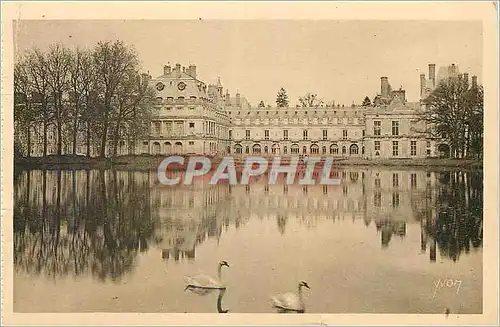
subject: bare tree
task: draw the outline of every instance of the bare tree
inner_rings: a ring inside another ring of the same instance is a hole
[[[108,134],[111,121],[110,117],[113,113],[116,107],[116,92],[119,85],[126,76],[137,70],[138,62],[137,54],[133,48],[129,47],[120,41],[112,42],[99,42],[95,48],[94,53],[94,63],[96,66],[96,71],[98,82],[102,88],[103,96],[103,105],[99,107],[99,117],[101,121],[100,132],[101,132],[100,157],[105,157],[106,153],[106,147],[108,139]]]
[[[112,136],[113,146],[113,155],[116,156],[118,152],[118,144],[123,137],[128,136],[129,141],[134,141],[137,136],[145,136],[140,132],[148,131],[148,122],[150,121],[155,95],[154,89],[148,85],[149,78],[145,75],[141,76],[136,72],[129,72],[129,74],[122,79],[116,90],[116,109],[113,113],[113,132]]]
[[[63,98],[69,87],[69,81],[71,62],[71,52],[66,48],[59,44],[51,46],[46,57],[47,80],[50,87],[53,99],[53,105],[55,122],[57,130],[57,155],[62,155],[62,137],[63,139],[62,130],[67,116],[64,110]]]
[[[300,97],[299,96],[299,100],[300,106],[305,107],[317,107],[323,104],[323,100],[319,98],[317,94],[313,94],[308,92],[304,96]]]
[[[46,60],[45,55],[37,48],[35,48],[26,54],[26,64],[29,75],[28,75],[32,90],[32,99],[34,104],[38,106],[40,115],[39,115],[42,125],[43,149],[43,156],[47,156],[48,146],[48,129],[53,122],[54,117],[49,104],[50,91],[48,81],[48,75],[46,67]]]

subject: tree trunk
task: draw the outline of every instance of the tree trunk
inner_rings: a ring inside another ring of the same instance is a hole
[[[121,123],[119,119],[118,120],[116,123],[116,127],[114,128],[113,137],[113,156],[117,157],[117,153],[119,141],[119,133],[120,125]]]
[[[72,149],[72,153],[75,154],[76,154],[77,141],[77,137],[78,119],[78,111],[79,113],[78,106],[79,106],[78,101],[75,105],[75,115],[73,123],[73,132]]]
[[[48,145],[47,134],[48,130],[47,132],[48,126],[47,121],[48,120],[44,119],[43,126],[43,156],[47,156],[47,150]]]
[[[103,128],[101,140],[100,152],[99,156],[102,158],[105,158],[106,156],[106,148],[107,138],[108,124],[107,113],[103,123]]]
[[[25,157],[30,158],[31,156],[31,131],[30,124],[28,124],[27,131],[27,156]]]
[[[86,136],[86,156],[89,157],[91,156],[90,149],[91,136],[90,135],[90,123],[91,122],[87,121]]]
[[[61,107],[61,94],[58,94],[56,100],[56,115],[57,131],[57,155],[61,155],[62,153],[62,128]]]

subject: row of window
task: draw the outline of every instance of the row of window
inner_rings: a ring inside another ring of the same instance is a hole
[[[262,112],[258,111],[255,111],[256,116],[257,115]],[[239,111],[238,110],[237,115],[241,115],[241,111]],[[253,112],[249,111],[248,110],[247,115],[249,115]],[[356,111],[354,111],[354,114],[355,116],[359,113]],[[343,113],[345,117],[347,114],[347,112],[345,111]],[[304,114],[307,115],[308,113],[308,111],[304,111]],[[265,114],[268,115],[269,115],[269,111],[266,111]],[[285,111],[284,114],[287,115],[288,115],[288,111]],[[298,115],[298,111],[295,111],[294,114],[297,115]],[[335,111],[332,112],[336,115],[337,113],[336,109]],[[278,114],[279,112],[280,111],[275,111],[275,114]],[[318,112],[319,111],[314,111],[314,114],[317,114]],[[323,112],[326,114],[329,112],[325,111]],[[230,110],[228,114],[232,114]]]
[[[328,130],[322,130],[322,140],[328,140]],[[245,137],[246,141],[251,139],[251,131],[249,130],[245,130]],[[308,130],[303,130],[303,140],[309,140],[309,135]],[[283,137],[284,141],[289,139],[289,135],[288,130],[283,130]],[[264,130],[264,138],[265,140],[269,140],[269,130]],[[347,139],[348,137],[348,130],[343,130],[343,139]],[[229,134],[229,138],[232,139],[232,132],[230,129]],[[365,130],[362,131],[362,136],[365,136]]]
[[[417,141],[410,141],[410,155],[412,156],[416,156],[417,154]],[[392,144],[392,152],[393,156],[398,156],[399,154],[399,141],[393,141]],[[381,144],[380,141],[374,141],[374,148],[375,154],[376,156],[380,155]],[[430,141],[427,141],[427,155],[430,155]]]
[[[359,154],[359,148],[357,144],[352,144],[349,148],[349,155],[355,155]],[[320,148],[317,144],[310,145],[310,150],[309,154],[320,154]],[[262,147],[258,144],[252,145],[252,154],[262,154]],[[329,153],[335,155],[339,155],[339,147],[336,145],[331,145],[329,149]],[[298,145],[295,144],[290,147],[290,154],[300,154],[300,149]],[[271,148],[271,154],[279,154],[281,150],[280,146],[275,144]],[[243,154],[243,147],[237,143],[234,148],[236,154]],[[322,145],[321,152],[323,154],[327,154],[327,147]],[[284,145],[283,148],[283,154],[288,154],[288,146]],[[302,154],[307,154],[307,146],[302,146]],[[342,145],[342,154],[347,154],[347,147]],[[246,145],[245,150],[245,154],[250,154],[250,147]],[[263,153],[268,154],[269,150],[268,146],[264,146]],[[361,152],[363,155],[365,150],[363,145]]]
[[[380,136],[381,134],[381,122],[380,120],[376,120],[372,123],[374,123],[373,128],[373,132],[374,136]],[[398,136],[399,134],[399,121],[392,121],[391,131],[393,136]]]

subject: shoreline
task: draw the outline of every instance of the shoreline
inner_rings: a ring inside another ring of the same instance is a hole
[[[53,155],[45,157],[21,158],[14,160],[14,170],[34,170],[38,169],[47,170],[62,170],[99,169],[144,170],[156,170],[161,162],[167,156],[161,155],[136,155],[122,156],[111,158],[102,158],[68,155],[59,156]],[[421,167],[438,168],[449,168],[473,170],[483,170],[483,164],[481,160],[465,159],[431,158],[415,159],[379,159],[375,160],[356,158],[334,158],[333,166],[387,167],[412,168]],[[223,157],[213,157],[212,160],[213,167],[221,161]],[[168,170],[182,170],[182,167],[178,167]]]

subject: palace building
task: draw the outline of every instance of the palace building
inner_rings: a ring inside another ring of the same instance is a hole
[[[117,151],[119,155],[136,154],[169,155],[173,154],[232,155],[243,157],[249,155],[272,156],[327,156],[347,158],[383,159],[398,158],[421,158],[443,156],[450,149],[445,140],[432,137],[427,133],[425,123],[419,120],[419,110],[426,110],[421,102],[407,102],[405,89],[392,90],[388,77],[381,77],[380,92],[373,100],[373,105],[367,106],[321,105],[314,107],[253,107],[239,92],[234,96],[224,91],[220,79],[214,84],[207,84],[198,78],[196,65],[186,67],[165,65],[161,76],[153,78],[147,74],[142,74],[156,91],[155,112],[147,139],[131,144],[121,141]],[[460,74],[457,66],[453,64],[439,69],[436,75],[436,64],[429,64],[429,76],[420,75],[420,93],[423,100],[444,79],[455,75],[468,80],[468,74]],[[39,132],[33,138],[32,156],[42,155],[42,140]],[[50,126],[48,136],[48,154],[55,153],[56,141],[54,126]],[[78,153],[86,153],[85,137],[80,137],[81,141],[77,148]],[[69,143],[63,146],[63,153],[71,153]],[[472,76],[472,84],[477,84],[477,76]],[[92,153],[97,155],[97,148],[93,148]],[[111,143],[107,153],[111,154]]]

